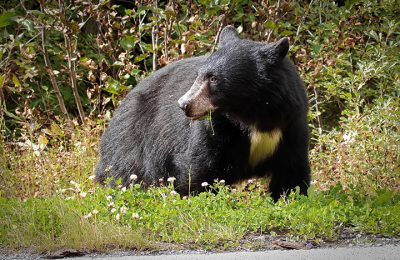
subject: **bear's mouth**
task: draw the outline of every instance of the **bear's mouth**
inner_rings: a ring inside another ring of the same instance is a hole
[[[212,118],[212,114],[215,110],[216,109],[211,109],[209,110],[205,113],[200,114],[196,115],[187,115],[187,117],[191,120],[211,120]]]
[[[210,118],[209,114],[204,114],[206,115],[195,116],[193,116],[187,117],[191,120],[209,120]]]

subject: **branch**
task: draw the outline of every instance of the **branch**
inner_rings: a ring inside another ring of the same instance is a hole
[[[46,31],[45,26],[43,23],[42,26],[41,36],[42,42],[42,48],[45,64],[46,69],[49,75],[50,79],[52,85],[59,104],[60,106],[61,111],[65,119],[69,119],[68,113],[61,93],[54,73],[50,62],[49,56],[46,45]],[[40,7],[42,12],[44,13],[44,1],[40,1]]]
[[[64,33],[64,37],[67,55],[68,61],[69,72],[70,74],[71,86],[73,93],[74,97],[82,124],[85,125],[85,115],[82,104],[80,98],[77,86],[76,67],[76,57],[73,57],[74,50],[73,50],[71,42],[71,38],[69,33],[68,31]],[[66,15],[64,5],[64,0],[60,0],[59,3],[60,10],[62,15],[64,19],[65,22],[66,20]]]
[[[152,28],[152,51],[153,49],[152,66],[154,72],[157,68],[157,50],[158,36],[156,34],[156,26],[155,24]]]

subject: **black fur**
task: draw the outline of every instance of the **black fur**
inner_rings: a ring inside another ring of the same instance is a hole
[[[271,175],[270,190],[275,201],[283,193],[298,186],[305,195],[310,181],[310,170],[308,158],[308,131],[307,117],[308,103],[303,84],[293,64],[286,56],[289,46],[286,38],[275,44],[268,44],[239,39],[234,28],[228,25],[222,32],[220,37],[219,50],[210,55],[181,60],[173,63],[155,72],[131,91],[119,107],[102,137],[100,147],[100,159],[95,172],[98,181],[104,181],[107,176],[122,178],[124,184],[128,184],[130,174],[136,174],[144,185],[158,185],[160,178],[176,177],[175,188],[181,194],[202,191],[201,182],[212,183],[214,179],[224,179],[227,184],[257,176]],[[178,106],[177,102],[190,88],[196,80],[207,83],[210,103],[215,106],[211,122],[207,120],[189,120]],[[281,130],[282,138],[274,154],[253,168],[249,164],[250,135],[252,130],[262,131]]]

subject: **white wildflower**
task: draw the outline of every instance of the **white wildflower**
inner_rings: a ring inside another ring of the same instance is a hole
[[[87,193],[85,192],[81,192],[80,195],[81,198],[85,198],[87,195]]]
[[[95,210],[92,211],[93,215],[95,215],[99,213],[99,211],[95,209]]]
[[[128,208],[124,206],[123,205],[120,209],[120,211],[122,214],[126,214],[128,210]]]
[[[91,217],[92,217],[92,213],[88,213],[87,215],[83,216],[86,220],[87,219]]]
[[[39,151],[40,148],[39,145],[32,143],[32,145],[31,146],[34,151]]]
[[[70,182],[71,186],[72,184],[75,188],[75,189],[79,191],[80,189],[80,185],[76,182],[72,180]]]
[[[350,131],[348,132],[343,134],[342,139],[343,137],[343,141],[342,144],[350,144],[354,142],[355,141],[355,137],[359,134],[358,133],[354,131]]]
[[[176,196],[177,194],[178,193],[174,190],[173,190],[169,193],[173,196]]]
[[[118,212],[115,217],[118,222],[120,219],[120,214]]]
[[[220,180],[219,183],[221,184],[225,184],[225,180]]]
[[[132,215],[132,219],[139,219],[139,214],[137,213],[133,213]]]
[[[174,177],[170,177],[166,180],[169,182],[173,182],[177,179]]]
[[[111,210],[111,213],[115,213],[116,211],[115,207],[114,209],[113,207]]]
[[[201,184],[202,187],[207,187],[209,185],[208,182],[204,182],[202,183]]]
[[[122,187],[121,191],[122,189],[122,192],[124,192],[126,191],[126,187]]]
[[[112,200],[114,198],[110,195],[109,195],[105,198],[108,200]]]
[[[131,175],[130,176],[130,180],[133,181],[137,180],[138,176],[137,178],[137,175],[133,174]]]
[[[87,178],[90,180],[94,180],[95,179],[95,175],[92,175]]]

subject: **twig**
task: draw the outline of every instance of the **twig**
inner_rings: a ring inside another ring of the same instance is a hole
[[[168,25],[169,26],[170,21],[167,21],[164,32],[164,48],[165,60],[167,63],[169,59],[168,48],[169,31]]]
[[[172,30],[173,20],[167,17],[166,24],[165,23],[164,38],[164,47],[165,59],[168,64],[169,61],[168,44],[170,36],[170,34]],[[175,10],[175,6],[173,0],[171,3],[172,9],[174,10],[174,14],[176,12]]]
[[[214,44],[212,48],[211,52],[214,52],[219,40],[220,34],[225,23],[226,16],[224,14],[222,20],[220,23],[217,34],[215,39]]]
[[[10,48],[8,52],[7,58],[5,60],[4,66],[2,66],[4,69],[3,79],[0,86],[0,118],[3,118],[4,112],[5,111],[7,110],[4,96],[4,91],[3,93],[5,83],[7,78],[10,71],[9,69],[7,70],[8,65],[10,60],[13,49],[15,46],[15,37],[12,41],[11,47]]]
[[[322,16],[321,12],[322,6],[322,1],[320,1],[319,10],[319,23],[322,24]]]
[[[46,69],[49,75],[51,83],[55,92],[61,111],[63,114],[65,119],[69,119],[69,116],[61,93],[54,73],[50,62],[49,56],[46,45],[46,31],[45,24],[42,24],[41,38],[42,40],[42,48],[45,64]],[[45,3],[44,0],[41,0],[40,3],[41,12],[45,13],[44,12],[44,7]]]
[[[297,39],[299,35],[301,27],[304,23],[305,18],[308,14],[314,1],[315,0],[311,0],[308,7],[307,11],[302,15],[301,21],[297,29],[295,38],[293,44],[297,42]]]
[[[152,68],[154,72],[157,68],[157,48],[158,36],[156,36],[156,25],[155,25],[153,26],[152,27],[151,39],[152,41],[152,49],[153,53],[152,58]]]
[[[142,24],[147,14],[147,12],[146,11],[143,17],[140,16],[142,15],[139,15],[139,23],[138,27],[139,37],[139,47],[142,53],[143,53],[144,55],[145,51],[142,46],[142,35],[141,30]],[[144,64],[144,68],[146,72],[148,72],[148,68],[147,67],[146,62],[142,63]],[[141,1],[141,6],[143,5],[143,1]]]
[[[319,109],[318,94],[317,90],[316,89],[315,85],[313,85],[313,89],[315,97],[315,100],[316,108],[317,117],[318,127],[319,125],[318,132],[320,136],[322,133],[322,121],[320,117]]]
[[[157,22],[152,28],[152,41],[153,59],[152,57],[153,70],[154,72],[157,68],[157,61],[158,37],[158,29]],[[153,8],[157,9],[157,1],[155,1],[155,7]]]
[[[77,86],[76,73],[76,57],[73,57],[75,51],[72,48],[70,33],[66,32],[64,34],[64,38],[65,42],[68,61],[69,73],[70,71],[71,86],[78,111],[82,124],[85,125],[85,116],[82,104],[80,99],[78,90]],[[64,21],[67,19],[64,6],[64,0],[59,0],[59,5],[62,16],[63,14]],[[65,28],[65,24],[63,24],[64,29]]]
[[[277,20],[279,13],[280,4],[280,0],[278,0],[276,3],[274,18],[274,23],[278,22],[277,21]],[[268,43],[273,32],[273,29],[269,29],[269,32],[266,40]]]
[[[74,98],[77,106],[80,118],[83,125],[85,125],[85,115],[82,104],[80,98],[77,86],[76,73],[76,57],[72,57],[74,51],[72,50],[72,46],[70,36],[66,33],[64,36],[65,40],[66,48],[67,53],[69,70],[70,70],[71,87],[73,91]]]
[[[279,12],[280,4],[280,0],[278,0],[276,6],[275,17],[275,21],[277,19]]]

